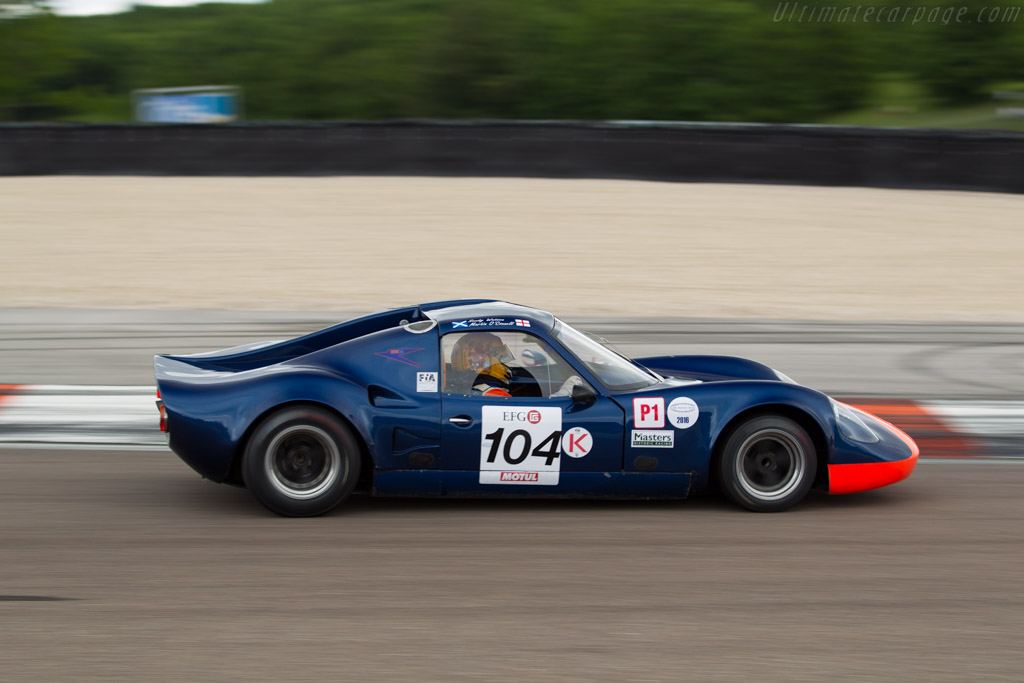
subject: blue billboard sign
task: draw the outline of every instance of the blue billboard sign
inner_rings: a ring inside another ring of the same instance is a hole
[[[240,120],[240,94],[237,88],[229,86],[203,86],[194,88],[171,88],[136,90],[133,94],[135,117],[137,121],[163,123],[220,123]]]

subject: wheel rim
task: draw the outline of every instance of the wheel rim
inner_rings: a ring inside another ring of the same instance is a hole
[[[311,425],[297,425],[285,429],[276,435],[267,449],[264,464],[268,480],[281,493],[291,498],[300,500],[314,498],[330,488],[339,478],[342,468],[342,459],[337,444],[325,431]]]
[[[798,488],[804,476],[805,466],[804,448],[790,433],[776,429],[768,429],[757,432],[746,439],[740,447],[736,465],[737,480],[745,492],[751,496],[764,501],[774,501],[784,498]]]

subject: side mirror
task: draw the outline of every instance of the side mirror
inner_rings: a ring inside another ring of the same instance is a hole
[[[593,389],[588,385],[575,385],[572,389],[571,399],[575,403],[582,403],[587,404],[596,401],[596,395]]]

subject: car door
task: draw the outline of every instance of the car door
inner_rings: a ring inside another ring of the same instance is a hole
[[[441,395],[441,464],[446,493],[450,495],[561,495],[590,489],[597,480],[622,471],[624,410],[615,402],[597,393],[557,351],[533,334],[520,331],[501,331],[485,333],[500,338],[509,353],[507,364],[513,376],[508,388],[511,396],[483,395],[465,382],[457,381],[451,359],[461,336],[480,332],[451,332],[442,339],[442,359],[446,377]],[[564,394],[573,382],[581,382],[576,399]]]

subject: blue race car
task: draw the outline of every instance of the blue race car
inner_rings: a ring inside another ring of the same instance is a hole
[[[320,515],[332,509],[356,490],[382,496],[682,498],[715,484],[736,504],[755,511],[782,511],[798,503],[813,486],[837,494],[889,485],[910,475],[919,453],[914,440],[892,425],[797,383],[771,368],[749,360],[722,356],[670,356],[628,359],[544,311],[493,300],[457,300],[396,309],[358,318],[288,341],[253,344],[206,354],[154,357],[161,424],[172,450],[206,479],[247,487],[269,510],[288,516]]]

